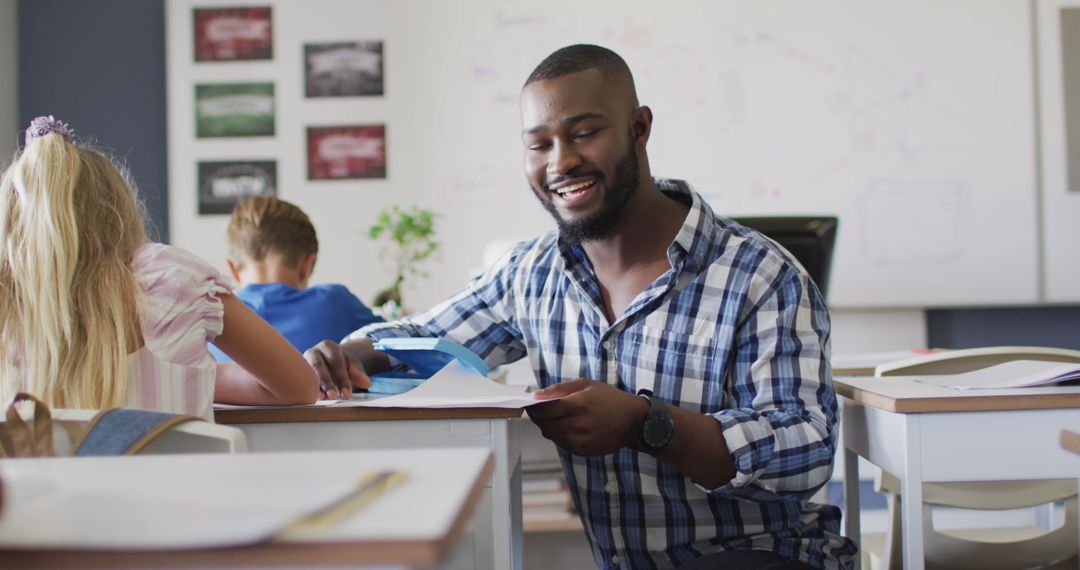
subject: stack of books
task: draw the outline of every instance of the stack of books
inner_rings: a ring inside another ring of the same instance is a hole
[[[522,491],[523,523],[526,531],[533,532],[572,530],[581,528],[578,516],[574,510],[570,495],[558,459],[543,461],[527,461],[523,463]]]

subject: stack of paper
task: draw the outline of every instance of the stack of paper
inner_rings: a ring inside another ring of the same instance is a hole
[[[523,461],[522,494],[522,511],[523,521],[527,524],[533,521],[571,521],[577,518],[572,505],[572,501],[564,480],[559,461],[545,465]]]

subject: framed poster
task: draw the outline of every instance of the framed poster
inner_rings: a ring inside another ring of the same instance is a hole
[[[230,214],[237,201],[252,196],[276,196],[277,176],[276,161],[270,160],[260,161],[200,161],[197,166],[198,176],[198,211],[199,215]]]
[[[194,34],[194,58],[195,62],[250,60],[272,60],[272,11],[270,6],[255,7],[203,8],[193,8]]]
[[[197,84],[195,98],[196,134],[197,138],[228,137],[274,136],[275,129],[274,83],[230,83],[228,84]]]
[[[354,179],[371,178],[386,178],[386,146],[385,125],[355,125],[347,126],[309,127],[307,131],[308,180]]]
[[[305,86],[305,94],[307,98],[353,96],[382,96],[384,92],[383,70],[383,41],[357,41],[310,44],[304,44]]]

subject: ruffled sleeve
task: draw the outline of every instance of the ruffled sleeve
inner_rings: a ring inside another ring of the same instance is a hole
[[[233,293],[233,287],[229,280],[212,266],[186,250],[162,244],[151,243],[143,246],[137,251],[132,267],[143,294],[140,317],[145,343],[157,356],[176,363],[194,364],[207,357],[207,341],[212,340],[222,333],[224,306],[218,295]]]

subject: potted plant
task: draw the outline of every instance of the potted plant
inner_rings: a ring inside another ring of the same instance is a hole
[[[392,315],[396,316],[397,308],[402,307],[402,298],[401,289],[406,277],[428,277],[428,273],[420,269],[421,263],[434,255],[440,245],[434,236],[434,213],[414,205],[407,210],[395,205],[381,212],[376,222],[370,229],[370,239],[384,242],[379,254],[384,262],[392,266],[394,279],[391,285],[376,295],[373,305],[382,308]],[[392,302],[392,307],[385,306]]]

